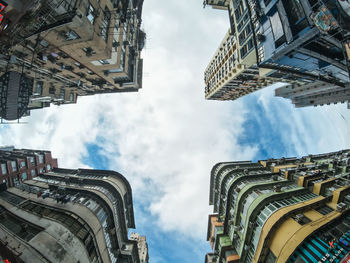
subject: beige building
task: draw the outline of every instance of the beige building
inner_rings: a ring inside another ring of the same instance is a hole
[[[131,233],[130,238],[129,236],[130,240],[138,241],[137,242],[138,251],[139,255],[140,263],[147,263],[149,262],[148,245],[146,241],[146,236],[142,236],[138,233]]]
[[[143,0],[136,1],[126,0],[83,0],[47,1],[43,0],[37,2],[18,23],[18,27],[7,34],[14,34],[14,45],[9,54],[1,54],[0,63],[5,72],[17,72],[33,80],[33,90],[28,92],[30,96],[28,109],[42,108],[50,105],[50,103],[58,104],[76,103],[77,96],[81,96],[105,93],[128,92],[137,91],[142,87],[142,71],[143,65],[140,51],[144,48],[145,34],[141,29],[141,17]],[[26,23],[20,23],[25,19]]]
[[[257,54],[253,44],[253,40],[251,38],[244,46],[240,45],[241,41],[237,41],[238,37],[237,35],[233,34],[231,29],[229,29],[211,61],[205,71],[205,91],[206,99],[223,100],[234,100],[255,91],[279,81],[288,81],[290,80],[281,79],[277,77],[269,77],[266,75],[274,70],[269,69],[265,69],[257,67]],[[291,81],[293,83],[299,83],[296,81]]]

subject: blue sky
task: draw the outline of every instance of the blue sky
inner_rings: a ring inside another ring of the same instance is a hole
[[[117,170],[129,180],[133,190],[136,230],[147,237],[150,250],[150,262],[189,263],[203,262],[205,253],[209,251],[206,236],[208,215],[212,210],[208,203],[210,170],[214,164],[221,161],[244,160],[256,160],[274,157],[300,156],[308,154],[339,150],[350,147],[350,112],[345,105],[333,105],[321,107],[297,109],[286,99],[273,97],[274,87],[270,87],[234,101],[221,102],[204,100],[203,72],[229,27],[227,12],[202,7],[201,1],[193,0],[145,0],[143,14],[143,25],[147,35],[147,45],[142,54],[144,61],[144,87],[138,93],[122,94],[107,94],[79,98],[76,105],[53,106],[46,109],[33,111],[31,116],[23,119],[29,124],[0,126],[0,145],[12,144],[19,148],[49,149],[57,159],[60,167],[73,168],[79,167]]]

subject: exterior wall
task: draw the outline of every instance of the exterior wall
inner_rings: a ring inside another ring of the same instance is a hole
[[[130,239],[133,240],[137,242],[138,252],[140,259],[140,263],[148,263],[149,261],[148,245],[146,241],[146,237],[144,236],[142,236],[138,233],[133,233],[130,235]]]
[[[219,213],[214,217],[210,215],[208,225],[208,241],[210,241],[214,252],[213,256],[217,257],[216,262],[267,262],[297,262],[292,254],[301,249],[299,245],[316,231],[320,231],[332,223],[337,227],[341,225],[337,220],[347,215],[350,210],[350,187],[348,181],[348,176],[350,157],[350,149],[327,154],[305,156],[300,159],[288,158],[262,160],[257,163],[243,162],[222,163],[215,165],[212,171],[210,187],[210,204],[214,204],[214,212]],[[224,227],[219,231],[215,231],[214,222],[211,218],[219,218]],[[336,242],[340,242],[341,235],[339,235]],[[328,239],[321,242],[328,242]]]
[[[304,86],[314,81],[319,81],[338,90],[344,89],[349,83],[349,62],[346,56],[346,40],[343,33],[349,31],[344,13],[339,12],[338,7],[329,3],[322,5],[318,2],[311,4],[309,0],[297,1],[259,1],[233,0],[231,1],[219,1],[224,9],[228,7],[230,22],[230,28],[205,72],[205,93],[207,99],[224,100],[233,100],[277,82],[285,82],[297,86]],[[328,99],[313,97],[311,104],[319,104],[349,100],[347,94],[340,95],[332,94],[327,95]],[[310,105],[309,101],[301,99],[300,101],[295,100],[296,107]],[[231,38],[234,39],[234,48],[227,48]],[[217,1],[206,1],[214,7],[218,6]],[[325,27],[321,21],[329,20],[330,27]],[[329,54],[328,49],[333,46],[333,51]]]
[[[112,171],[86,170],[74,170],[55,168],[52,171],[40,174],[31,180],[27,180],[18,185],[0,193],[0,204],[8,211],[12,211],[11,205],[15,205],[16,216],[28,220],[35,226],[38,221],[37,217],[42,218],[40,225],[43,229],[27,242],[21,241],[22,248],[27,256],[31,254],[47,258],[53,262],[59,256],[63,260],[69,262],[148,262],[140,260],[136,241],[128,239],[128,228],[134,226],[131,191],[130,185],[122,175]],[[4,224],[0,230],[0,240],[2,231],[13,231]],[[56,235],[59,231],[63,237]],[[15,238],[17,233],[13,233]]]
[[[329,104],[334,103],[343,103],[350,98],[350,85],[346,86],[345,88],[334,85],[330,85],[326,83],[322,82],[314,82],[304,86],[300,86],[290,85],[276,89],[274,95],[286,98],[291,99],[293,104],[297,107],[314,106]]]
[[[124,0],[112,1],[108,0],[60,1],[39,1],[24,9],[22,13],[23,18],[17,21],[17,31],[9,30],[4,32],[0,42],[5,41],[2,46],[11,46],[1,52],[0,59],[2,71],[17,71],[28,78],[34,80],[33,91],[30,98],[28,109],[47,107],[52,103],[57,105],[64,104],[76,103],[77,96],[81,96],[105,93],[126,92],[138,91],[142,86],[142,75],[143,63],[141,55],[145,40],[145,34],[141,29],[141,19],[143,0]],[[38,82],[44,83],[40,93],[36,92]]]
[[[47,151],[34,150],[18,149],[6,149],[4,150],[0,149],[0,161],[1,165],[0,176],[0,180],[2,184],[6,185],[6,187],[12,187],[16,184],[18,184],[24,180],[31,179],[39,174],[47,171],[51,171],[52,169],[57,167],[57,159],[52,158],[51,152]]]
[[[227,10],[229,5],[230,0],[205,0],[204,4],[207,5],[213,6],[211,7],[215,9],[220,9]]]

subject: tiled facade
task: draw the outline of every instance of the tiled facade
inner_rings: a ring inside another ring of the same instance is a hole
[[[326,154],[311,155],[300,158],[287,158],[263,160],[256,163],[248,162],[235,162],[219,163],[214,166],[211,173],[209,203],[214,206],[214,214],[209,216],[207,239],[214,251],[206,256],[205,262],[211,263],[266,262],[270,263],[279,262],[319,262],[324,257],[333,258],[338,260],[345,259],[350,252],[350,247],[343,244],[343,240],[347,240],[350,232],[350,185],[349,181],[350,161],[350,149]],[[323,248],[331,241],[336,245],[335,249],[327,251]],[[306,246],[304,242],[310,242]]]

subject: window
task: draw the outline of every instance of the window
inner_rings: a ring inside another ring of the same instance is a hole
[[[17,171],[17,165],[16,161],[11,161],[12,172],[13,171]]]
[[[108,33],[109,27],[111,16],[110,11],[106,8],[104,12],[104,14],[101,27],[101,37],[107,42],[108,37]]]
[[[242,47],[240,51],[241,53],[241,59],[242,59],[252,50],[254,46],[253,40],[251,37],[250,39],[247,44],[246,44]]]
[[[25,171],[23,174],[22,172],[21,178],[22,176],[22,180],[26,180],[27,178],[27,174]]]
[[[65,96],[65,89],[61,88],[60,91],[60,93],[59,98],[64,100]]]
[[[91,57],[93,55],[97,53],[90,47],[86,47],[88,48],[83,48],[83,50],[86,54],[87,57]]]
[[[64,36],[65,36],[65,40],[68,41],[79,39],[81,37],[73,30],[68,30],[70,31],[66,32]]]
[[[298,214],[294,216],[292,216],[293,219],[301,225],[307,224],[308,223],[312,221],[303,214]]]
[[[21,161],[20,164],[20,168],[22,168],[26,166],[25,161]]]
[[[43,82],[41,81],[37,81],[36,84],[34,93],[38,95],[41,95],[42,94]]]
[[[42,155],[38,155],[40,165],[41,164],[44,162],[44,156]]]
[[[73,102],[74,100],[74,94],[72,93],[70,93],[69,97],[69,101]]]
[[[284,32],[282,23],[280,18],[278,10],[277,12],[276,10],[275,14],[270,17],[270,21],[272,28],[273,34],[275,41],[279,40],[283,35],[284,37]]]
[[[65,10],[69,11],[73,9],[76,2],[76,0],[66,0],[61,4],[65,9]]]
[[[50,87],[49,90],[49,94],[55,94],[56,90],[55,87]]]
[[[50,171],[51,169],[51,165],[49,164],[47,164],[47,171]]]
[[[1,164],[1,170],[3,175],[7,174],[7,167],[6,163],[2,163],[4,164]]]
[[[30,162],[33,167],[35,164],[35,158],[34,157],[30,157]]]
[[[110,64],[108,60],[97,60],[103,65],[105,65]]]
[[[49,45],[47,41],[43,40],[40,41],[40,45],[42,45],[44,47],[48,47]]]
[[[35,170],[31,170],[31,176],[34,177],[35,177],[36,173]]]
[[[95,15],[95,10],[93,6],[91,4],[90,2],[87,10],[87,19],[91,22],[89,23],[94,24],[96,13]]]
[[[314,209],[323,215],[325,215],[333,211],[333,209],[326,205],[323,206],[316,209]]]
[[[268,249],[268,253],[266,257],[266,263],[272,263],[276,262],[277,257],[276,259],[276,257],[270,249]]]

